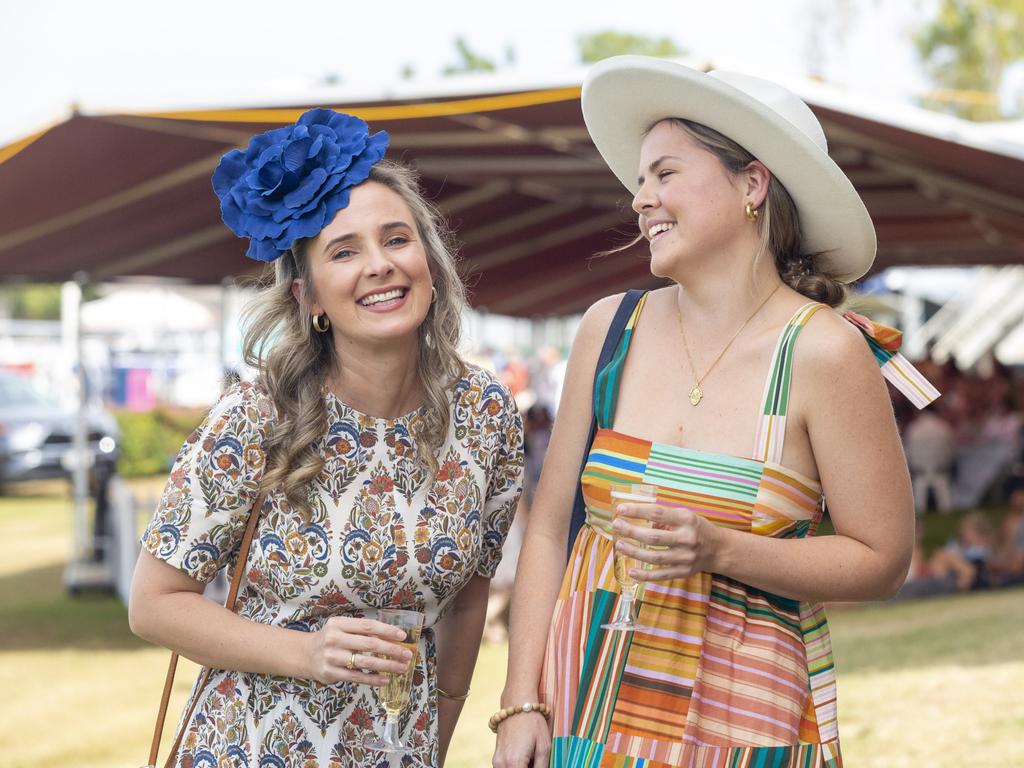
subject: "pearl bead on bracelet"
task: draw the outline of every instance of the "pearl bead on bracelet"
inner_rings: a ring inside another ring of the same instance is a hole
[[[546,704],[542,703],[529,703],[504,708],[495,713],[490,719],[488,724],[491,731],[497,734],[497,729],[501,722],[514,715],[525,712],[537,712],[544,716],[547,720],[550,720],[550,710]]]

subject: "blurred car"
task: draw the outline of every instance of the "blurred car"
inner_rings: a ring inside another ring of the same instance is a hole
[[[76,418],[75,411],[62,407],[22,376],[0,372],[0,490],[8,483],[30,480],[69,477],[71,463],[67,457],[73,446]],[[119,431],[115,420],[108,412],[87,412],[87,447],[94,458],[90,474],[92,478],[109,476],[113,473],[119,453]]]

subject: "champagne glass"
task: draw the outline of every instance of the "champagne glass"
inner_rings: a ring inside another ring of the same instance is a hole
[[[629,573],[630,569],[646,569],[649,565],[633,557],[621,554],[616,546],[620,540],[636,546],[645,547],[643,543],[615,533],[613,528],[614,574],[620,588],[620,597],[616,604],[615,612],[610,623],[602,625],[603,629],[618,631],[629,631],[644,627],[637,622],[636,594],[639,584]],[[611,500],[613,519],[620,518],[635,526],[652,527],[651,521],[645,518],[631,517],[619,514],[618,510],[619,504],[657,503],[656,486],[645,484],[611,483]]]
[[[395,609],[379,609],[377,619],[382,622],[399,628],[406,632],[405,638],[397,643],[411,651],[412,657],[405,672],[399,673],[386,672],[387,682],[378,689],[378,697],[387,714],[382,733],[365,742],[365,747],[387,753],[405,753],[413,748],[403,742],[398,731],[398,717],[409,702],[413,677],[417,662],[418,643],[423,626],[424,614],[414,611]]]

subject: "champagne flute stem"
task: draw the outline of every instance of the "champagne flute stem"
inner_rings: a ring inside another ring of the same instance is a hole
[[[383,734],[383,741],[388,744],[395,747],[401,746],[401,743],[398,730],[398,719],[397,715],[393,716],[389,714],[386,718]]]
[[[620,599],[616,604],[614,613],[612,619],[612,623],[617,624],[622,624],[634,621],[633,609],[635,594],[635,588],[622,588],[620,592]]]
[[[634,611],[634,605],[636,590],[635,586],[632,588],[622,590],[622,609],[621,611],[623,620],[631,621],[635,620]]]

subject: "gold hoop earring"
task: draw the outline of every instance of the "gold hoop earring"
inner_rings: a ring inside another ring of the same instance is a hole
[[[319,333],[325,333],[330,327],[330,321],[324,312],[320,314],[313,314],[311,320],[313,329]]]
[[[745,208],[745,214],[747,219],[752,222],[757,220],[759,216],[759,211],[754,208],[751,202],[747,201]]]
[[[436,286],[432,286],[431,292],[432,290],[431,299],[431,304],[435,303],[438,297],[438,292]]]

